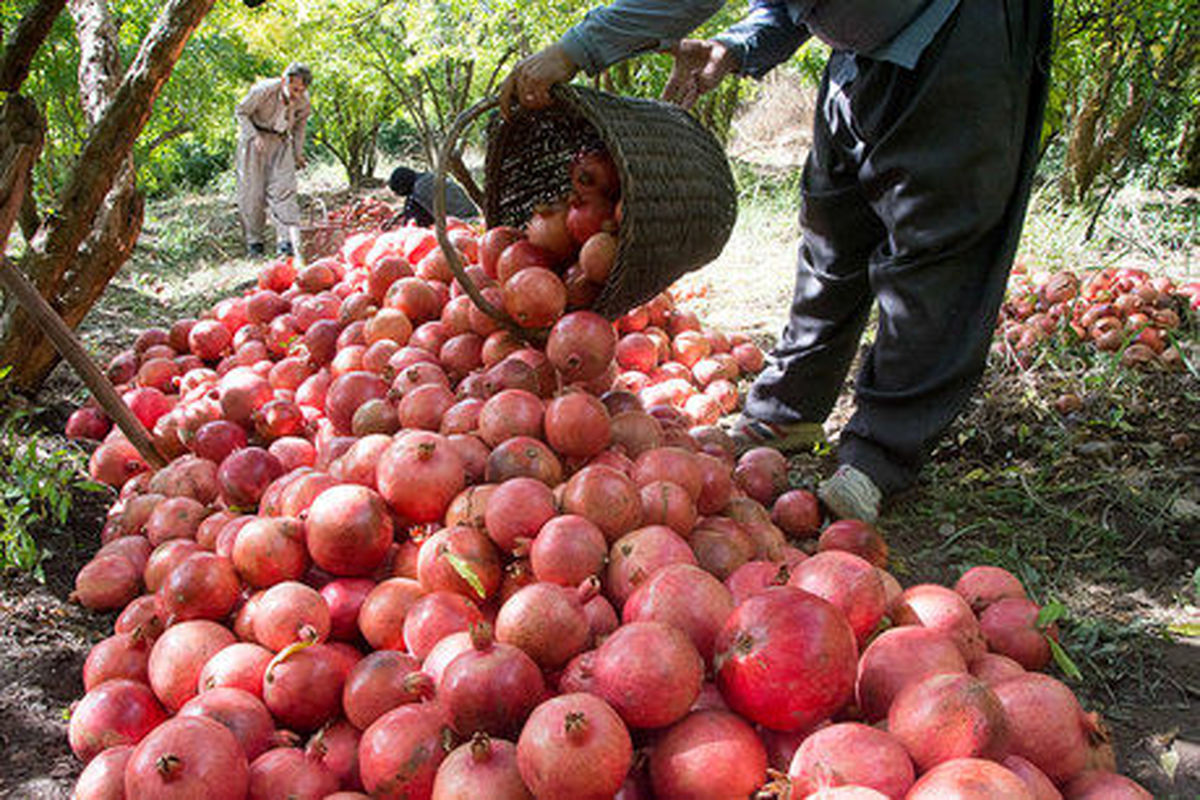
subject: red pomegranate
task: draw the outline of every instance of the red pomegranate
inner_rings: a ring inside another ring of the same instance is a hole
[[[249,772],[247,760],[234,734],[218,722],[202,717],[177,717],[163,723],[138,744],[127,763],[125,775],[125,796],[130,798],[151,797],[163,800],[202,798],[209,800],[243,800],[248,792]]]
[[[610,800],[621,786],[632,762],[632,744],[628,730],[614,710],[600,698],[586,693],[570,693],[547,700],[533,711],[517,743],[517,758],[520,774],[534,796],[546,800]]]
[[[797,730],[832,715],[852,699],[857,653],[853,632],[841,611],[828,602],[797,588],[772,587],[744,601],[733,613],[715,640],[714,667],[720,692],[733,710],[764,726],[780,731]]]

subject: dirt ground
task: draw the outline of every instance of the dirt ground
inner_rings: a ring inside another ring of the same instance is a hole
[[[917,488],[892,503],[880,525],[891,547],[894,571],[905,585],[928,581],[950,584],[970,564],[993,563],[1016,571],[1037,601],[1063,603],[1062,643],[1083,677],[1071,683],[1088,709],[1100,711],[1111,730],[1121,771],[1139,780],[1158,798],[1200,799],[1200,571],[1200,383],[1193,374],[1134,376],[1107,364],[1083,364],[1055,356],[1022,373],[993,363],[974,400],[936,451]],[[71,704],[82,695],[81,667],[90,646],[110,633],[113,616],[90,613],[67,601],[75,573],[97,546],[107,498],[81,492],[67,527],[35,531],[48,554],[44,583],[11,572],[0,574],[0,797],[66,799],[80,768],[66,744],[66,722]],[[84,326],[85,341],[103,357],[129,344],[136,329],[193,313],[232,291],[255,271],[253,265],[239,259],[231,206],[211,197],[171,213],[192,215],[203,228],[188,243],[168,239],[168,220],[150,220],[137,257],[122,273]],[[745,210],[725,256],[681,283],[687,305],[715,328],[746,331],[769,345],[786,318],[792,280],[795,217],[756,206]],[[79,384],[61,369],[41,398],[40,429],[55,436],[81,394]],[[794,484],[810,487],[837,465],[833,450],[792,459]],[[1053,399],[1064,390],[1078,391],[1086,402],[1083,410],[1065,418],[1053,411]],[[848,390],[828,426],[832,437],[851,410]],[[1192,362],[1200,363],[1194,329],[1190,335]]]

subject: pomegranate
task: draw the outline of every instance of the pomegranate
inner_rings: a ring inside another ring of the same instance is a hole
[[[714,668],[722,695],[733,710],[764,726],[780,731],[797,730],[832,715],[847,703],[853,694],[857,651],[853,632],[841,611],[824,600],[794,587],[771,587],[743,602],[731,615],[715,640]]]
[[[92,647],[83,665],[83,682],[85,691],[90,691],[104,681],[116,678],[121,678],[148,683],[147,664],[151,642],[142,634],[136,633],[119,633],[102,640]]]
[[[435,591],[424,595],[413,602],[403,621],[403,638],[408,650],[419,659],[424,659],[436,643],[448,634],[469,629],[472,624],[482,621],[483,616],[478,607],[464,595],[455,592]]]
[[[331,624],[329,609],[324,599],[315,589],[295,581],[285,581],[270,587],[258,600],[253,621],[254,638],[266,648],[278,652],[297,641],[310,642],[323,641],[328,635]]]
[[[132,745],[117,745],[108,748],[89,761],[76,782],[72,794],[72,800],[124,800],[124,774],[126,765],[134,749]]]
[[[487,534],[496,545],[506,552],[514,551],[520,539],[533,540],[541,529],[555,516],[556,511],[553,493],[549,487],[541,481],[530,477],[514,477],[499,484],[488,496],[484,516]]]
[[[377,475],[379,491],[395,511],[414,523],[441,521],[450,502],[464,487],[466,479],[462,458],[443,436],[430,432],[416,431],[397,438],[380,458]]]
[[[815,495],[811,492],[799,489],[786,491],[776,499],[771,510],[771,518],[774,523],[790,536],[805,538],[815,535],[819,530],[821,519],[819,503]]]
[[[307,757],[303,750],[292,747],[278,747],[255,757],[249,767],[249,784],[247,800],[270,800],[274,798],[326,798],[340,787],[338,778],[316,761]]]
[[[1001,763],[1020,778],[1026,785],[1035,800],[1063,800],[1063,796],[1046,775],[1029,761],[1019,756],[1009,755],[1003,759]]]
[[[686,797],[701,800],[752,796],[766,779],[767,759],[765,748],[752,727],[735,714],[722,710],[696,710],[670,727],[655,744],[650,753],[649,771],[654,792],[657,797]]]
[[[595,583],[586,583],[577,589],[539,581],[519,589],[500,607],[495,624],[495,633],[497,641],[517,646],[526,653],[544,670],[559,669],[589,645],[591,637],[589,624],[582,605],[596,593]]]
[[[365,599],[377,584],[369,578],[337,578],[321,587],[320,593],[329,608],[331,621],[329,637],[334,640],[350,642],[356,640],[359,634],[357,619]]]
[[[580,391],[570,391],[556,397],[546,405],[544,419],[545,436],[548,442],[557,453],[569,457],[589,458],[599,453],[607,447],[611,438],[611,429],[609,415],[602,402],[596,396]]]
[[[625,475],[612,467],[594,465],[586,467],[573,475],[566,484],[562,496],[562,508],[564,512],[581,516],[592,522],[604,533],[606,540],[612,543],[640,525],[642,517],[642,502],[637,486]]]
[[[418,555],[417,571],[418,579],[427,591],[448,591],[462,594],[476,601],[484,601],[498,591],[502,576],[500,556],[492,542],[484,533],[470,526],[459,525],[440,529],[432,534],[422,542]]]
[[[420,661],[410,654],[387,650],[381,650],[369,654],[358,662],[347,675],[342,692],[342,706],[347,719],[359,730],[363,730],[385,713],[401,705],[429,699],[434,694],[434,683],[430,676],[422,672]]]
[[[177,717],[163,723],[138,744],[128,760],[125,775],[125,795],[130,798],[151,797],[165,800],[202,797],[211,800],[243,800],[247,795],[249,780],[247,759],[233,733],[219,723],[203,717]]]
[[[607,559],[608,547],[603,534],[597,526],[581,516],[566,514],[548,519],[537,534],[529,548],[530,563],[535,577],[539,580],[566,586],[577,586],[586,579],[600,574]]]
[[[390,711],[378,718],[364,731],[359,744],[359,762],[361,779],[365,790],[378,800],[407,800],[431,797],[436,773],[446,754],[446,727],[443,721],[443,711],[436,702],[404,705]]]
[[[655,572],[634,591],[624,604],[622,618],[625,623],[640,621],[657,621],[677,628],[688,636],[706,664],[712,664],[714,640],[734,610],[734,602],[730,591],[712,575],[691,564],[681,563],[666,566]]]
[[[1038,673],[1027,673],[998,682],[994,687],[994,691],[1008,717],[1011,733],[1011,753],[1026,758],[1058,785],[1068,781],[1086,768],[1091,746],[1104,736],[1097,719],[1084,712],[1073,692],[1065,685],[1052,677]]]
[[[358,485],[342,485],[325,490],[313,501],[308,513],[306,533],[306,545],[314,563],[332,574],[342,576],[367,575],[374,571],[383,560],[393,539],[392,520],[386,503],[380,495],[371,489]]]
[[[115,678],[104,682],[88,692],[72,711],[68,727],[68,739],[73,754],[86,763],[106,749],[117,745],[135,745],[167,718],[167,714],[145,683],[121,678]]]
[[[921,584],[905,590],[890,612],[894,623],[898,625],[918,625],[947,634],[959,648],[965,660],[969,662],[985,652],[986,644],[975,615],[962,597],[952,590],[933,584]]]
[[[611,323],[595,312],[587,311],[574,311],[563,316],[552,328],[545,349],[546,355],[567,383],[583,382],[601,376],[614,357],[617,337]]]
[[[611,634],[595,652],[588,682],[589,690],[607,701],[630,728],[661,728],[676,722],[686,714],[698,696],[703,679],[704,663],[688,636],[673,626],[655,621],[635,621],[626,623]]]
[[[858,723],[842,723],[823,728],[809,735],[796,751],[788,771],[793,796],[803,796],[829,787],[853,785],[871,788],[890,798],[903,798],[914,781],[914,766],[907,752],[898,740],[887,732]]]
[[[610,800],[622,784],[632,761],[632,744],[628,730],[614,710],[600,698],[586,693],[572,693],[555,697],[544,702],[533,711],[517,743],[517,759],[520,775],[535,797],[551,800]]]
[[[94,557],[80,570],[75,579],[75,589],[70,598],[90,609],[101,611],[114,610],[122,607],[134,599],[140,591],[141,571],[129,559],[119,555],[107,555]]]
[[[822,552],[830,550],[849,552],[882,569],[886,567],[888,558],[888,547],[879,532],[869,524],[856,519],[834,521],[821,533],[818,542],[818,551]]]
[[[266,450],[258,447],[247,447],[236,451],[221,462],[217,475],[220,486],[221,495],[227,506],[234,509],[254,509],[267,486],[283,474],[283,469],[278,459]]]
[[[148,673],[150,685],[158,698],[169,711],[175,712],[198,693],[198,678],[204,666],[210,658],[235,641],[233,633],[218,623],[208,620],[191,620],[170,626],[155,642],[148,659]]]
[[[248,642],[236,642],[219,651],[206,661],[198,677],[197,689],[201,694],[217,688],[233,688],[242,690],[261,698],[262,676],[274,653],[257,644]]]
[[[255,587],[268,587],[287,580],[299,579],[309,567],[309,557],[305,542],[304,524],[299,520],[288,517],[263,518],[259,517],[246,523],[237,534],[231,554],[231,560],[240,577],[248,584]]]
[[[1036,625],[1041,607],[1026,598],[1006,597],[989,604],[979,616],[981,629],[991,651],[1012,658],[1027,670],[1040,671],[1050,663],[1051,653],[1048,637],[1057,635],[1054,628],[1044,631]]]
[[[940,764],[922,776],[909,791],[906,800],[1034,800],[1033,796],[1019,777],[1002,766],[992,761],[975,758],[959,758]]]
[[[432,790],[431,800],[472,800],[483,797],[493,800],[533,800],[533,796],[523,783],[517,764],[516,746],[510,741],[491,738],[479,731],[470,740],[449,753],[439,767]]]
[[[685,540],[668,527],[660,525],[653,525],[634,530],[617,540],[610,549],[608,566],[605,579],[606,592],[616,605],[622,606],[639,586],[661,569],[672,564],[698,564],[695,556]]]
[[[1063,797],[1067,800],[1151,800],[1152,795],[1137,783],[1126,777],[1110,772],[1095,770],[1090,770],[1081,773],[1067,783],[1063,788]]]
[[[877,570],[871,563],[851,553],[839,550],[831,550],[818,553],[792,568],[788,584],[812,593],[829,601],[842,610],[854,631],[857,641],[861,646],[876,631],[886,611],[886,594]]]
[[[907,750],[919,770],[924,772],[941,763],[958,758],[987,758],[998,760],[1007,754],[1010,734],[1006,714],[997,697],[987,685],[966,673],[946,673],[931,675],[909,685],[897,695],[888,712],[888,730]]]
[[[315,730],[331,719],[340,711],[344,680],[348,671],[342,656],[333,646],[302,641],[298,641],[286,647],[277,654],[264,673],[262,694],[264,703],[278,722],[289,729],[306,732]]]
[[[858,666],[856,691],[858,704],[866,720],[872,723],[885,718],[894,700],[905,688],[937,673],[966,673],[967,665],[960,652],[949,637],[941,633],[916,626],[904,626],[885,631],[872,641],[863,653]]]
[[[955,583],[954,590],[960,594],[976,614],[981,614],[989,605],[1003,598],[1011,598],[1026,599],[1026,593],[1018,578],[1008,571],[998,567],[983,565],[970,568]]]
[[[403,630],[406,615],[414,603],[426,592],[416,579],[397,577],[380,582],[364,599],[358,615],[358,626],[369,645],[376,650],[405,650]]]
[[[247,759],[252,761],[272,746],[275,733],[275,723],[270,713],[259,697],[240,689],[221,687],[205,692],[190,700],[179,710],[178,717],[204,717],[220,723],[235,735]]]
[[[438,701],[443,704],[452,726],[461,734],[479,731],[498,737],[517,735],[529,714],[548,694],[538,665],[523,651],[517,647],[493,640],[491,627],[484,622],[471,627],[472,648],[461,653],[446,665],[437,685]]]

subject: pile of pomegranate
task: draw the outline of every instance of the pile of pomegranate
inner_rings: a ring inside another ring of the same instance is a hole
[[[389,204],[378,198],[368,196],[356,199],[328,212],[328,222],[333,225],[354,232],[377,230],[395,214],[395,209]]]
[[[1029,273],[1021,264],[1016,265],[1010,279],[1007,299],[1001,309],[994,348],[1019,366],[1029,367],[1039,349],[1049,345],[1087,344],[1096,350],[1118,354],[1123,365],[1140,369],[1184,369],[1183,359],[1174,344],[1190,311],[1200,310],[1200,281],[1179,286],[1167,276],[1152,276],[1138,268],[1104,268],[1081,277],[1071,271]]]
[[[432,231],[416,227],[353,236],[337,254],[301,268],[281,259],[262,269],[257,288],[217,303],[205,317],[143,332],[108,372],[170,463],[155,472],[95,406],[78,409],[67,433],[100,440],[89,461],[92,476],[119,489],[96,555],[77,575],[75,598],[92,610],[117,612],[112,635],[94,646],[83,668],[85,694],[70,714],[69,746],[86,765],[74,791],[77,800],[105,798],[437,798],[849,798],[1068,800],[1148,798],[1150,794],[1117,773],[1098,717],[1085,712],[1069,687],[1044,672],[1052,653],[1038,608],[1012,573],[976,566],[950,588],[925,583],[904,589],[887,570],[888,547],[877,529],[853,519],[826,524],[814,494],[790,487],[786,458],[763,447],[735,456],[732,440],[713,423],[738,405],[737,379],[762,367],[763,353],[747,339],[707,328],[664,293],[610,324],[571,286],[598,287],[611,264],[619,199],[594,159],[578,159],[576,193],[566,206],[539,211],[525,228],[476,231],[454,222],[449,235],[477,284],[520,325],[549,331],[533,345],[479,310],[452,277]]]

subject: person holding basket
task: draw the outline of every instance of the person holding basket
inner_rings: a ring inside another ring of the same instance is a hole
[[[1038,155],[1047,86],[1051,0],[752,0],[747,17],[710,40],[684,38],[722,6],[713,0],[618,0],[590,12],[554,44],[518,62],[501,87],[501,110],[509,114],[514,102],[532,110],[550,105],[550,86],[571,80],[581,69],[591,76],[636,53],[670,51],[675,61],[663,97],[687,108],[731,73],[761,78],[814,35],[832,48],[821,79],[810,148],[802,175],[801,238],[791,314],[765,370],[756,378],[732,434],[742,449],[766,444],[786,452],[810,447],[824,437],[823,427],[855,355],[873,304],[878,304],[878,324],[856,379],[854,414],[840,432],[837,472],[819,485],[818,495],[834,515],[874,522],[885,498],[911,487],[936,442],[965,405],[981,376],[1021,230]]]

